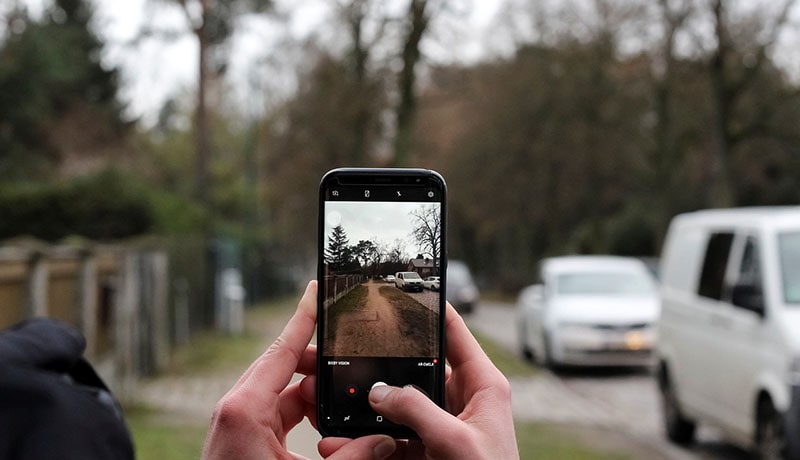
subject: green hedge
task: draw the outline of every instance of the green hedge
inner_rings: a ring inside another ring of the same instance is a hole
[[[152,231],[157,225],[156,217],[148,191],[141,182],[116,171],[106,171],[63,184],[9,185],[0,188],[0,240],[25,235],[48,241],[55,241],[71,235],[76,235],[97,240],[113,240],[142,234]]]

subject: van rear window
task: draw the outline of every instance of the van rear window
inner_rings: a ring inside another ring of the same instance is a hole
[[[724,278],[733,239],[733,233],[715,233],[710,236],[707,246],[698,290],[699,295],[705,297],[720,300],[722,296]]]
[[[790,304],[800,304],[800,232],[780,234],[778,238],[784,301]]]

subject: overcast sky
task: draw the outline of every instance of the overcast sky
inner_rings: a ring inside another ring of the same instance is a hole
[[[127,104],[130,118],[141,118],[146,126],[153,124],[162,105],[168,98],[183,95],[186,104],[192,104],[191,94],[196,84],[197,43],[187,31],[171,40],[151,39],[133,43],[145,25],[154,25],[159,28],[186,31],[186,20],[181,11],[168,0],[92,0],[96,5],[95,28],[106,43],[103,61],[106,65],[119,67],[122,72],[121,100]],[[285,85],[281,80],[295,71],[274,61],[284,47],[280,42],[286,35],[300,39],[325,28],[330,18],[332,0],[275,0],[280,11],[290,11],[291,15],[280,21],[263,16],[246,18],[236,25],[236,33],[231,41],[227,79],[230,85],[230,97],[244,115],[258,115],[264,110],[266,95],[276,92],[267,85]],[[504,0],[461,0],[463,18],[447,33],[435,33],[437,39],[423,42],[426,58],[438,62],[472,62],[488,55],[508,51],[509,43],[505,43],[497,23]],[[800,78],[800,52],[796,30],[789,29],[782,38],[776,58],[795,78]],[[51,0],[21,0],[36,18]],[[793,9],[793,26],[800,29],[800,7]],[[770,4],[770,0],[741,0],[746,5]],[[401,9],[408,0],[386,0],[386,5],[395,5]],[[11,2],[0,0],[0,14],[11,7]],[[550,0],[555,5],[560,0]]]
[[[127,104],[129,115],[134,118],[142,118],[146,125],[154,123],[160,108],[168,98],[181,94],[189,95],[196,84],[197,43],[188,32],[169,40],[151,39],[133,43],[145,24],[154,25],[161,29],[186,30],[186,19],[177,7],[171,7],[168,0],[93,0],[96,6],[95,27],[106,43],[103,61],[106,65],[119,67],[122,71],[122,100]],[[279,40],[288,35],[297,38],[306,37],[322,28],[330,17],[331,0],[276,0],[280,10],[291,11],[291,16],[280,22],[264,17],[248,17],[237,24],[237,31],[231,42],[228,78],[235,96],[241,104],[255,104],[252,108],[243,107],[244,113],[263,110],[264,103],[252,93],[264,94],[264,79],[275,78],[275,69],[264,68],[264,62],[270,59],[270,53],[280,48]],[[484,36],[502,0],[464,0],[464,5],[471,5],[456,37],[449,37],[458,45],[427,49],[426,55],[447,53],[452,60],[473,61],[485,53]],[[36,18],[50,0],[22,0]],[[387,4],[406,5],[405,1],[396,0]]]
[[[325,205],[325,246],[328,246],[328,238],[334,227],[341,224],[347,234],[350,245],[355,245],[361,240],[369,240],[375,242],[380,246],[392,246],[396,239],[404,240],[406,256],[413,257],[422,252],[410,235],[413,229],[413,221],[409,213],[413,210],[433,203],[385,202],[361,202],[327,201]]]

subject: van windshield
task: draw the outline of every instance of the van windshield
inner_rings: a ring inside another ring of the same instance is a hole
[[[785,233],[779,235],[779,250],[781,266],[784,302],[791,304],[800,304],[800,231],[793,233]]]

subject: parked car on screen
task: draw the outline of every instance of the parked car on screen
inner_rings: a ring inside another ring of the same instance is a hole
[[[692,442],[698,422],[715,424],[732,441],[744,447],[755,447],[763,458],[800,460],[800,207],[782,208],[750,208],[700,211],[676,216],[669,227],[662,255],[662,312],[657,350],[657,373],[663,408],[665,431],[671,441],[682,444]]]
[[[439,291],[440,283],[440,276],[429,276],[424,279],[423,283],[423,287],[432,291]]]
[[[387,275],[385,278],[385,282],[388,283],[394,283],[395,281],[395,276],[393,275]]]
[[[659,303],[656,283],[644,263],[637,259],[611,256],[570,256],[545,259],[540,266],[540,283],[525,288],[518,297],[518,336],[522,353],[529,359],[536,359],[540,364],[552,367],[563,365],[592,366],[645,366],[652,363],[652,353],[656,339],[656,324],[659,314]]]
[[[423,292],[423,281],[417,272],[399,272],[395,274],[395,286],[404,291],[410,291]]]
[[[457,260],[451,260],[448,262],[446,284],[446,295],[449,302],[453,305],[455,309],[461,313],[471,313],[475,309],[479,299],[479,291],[474,282],[470,270],[466,264]]]

